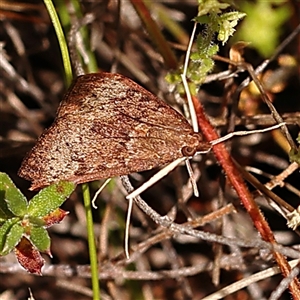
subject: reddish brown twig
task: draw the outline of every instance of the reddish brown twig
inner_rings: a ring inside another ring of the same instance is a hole
[[[216,158],[224,170],[230,182],[236,191],[248,213],[252,219],[255,226],[264,240],[274,245],[277,243],[272,232],[262,213],[256,204],[243,179],[240,173],[235,166],[233,161],[223,142],[212,147]],[[203,107],[196,97],[192,97],[196,113],[199,126],[203,134],[208,141],[211,141],[220,138],[205,115]],[[291,269],[284,256],[276,251],[273,251],[273,255],[279,266],[284,277],[288,276]],[[300,299],[300,285],[298,280],[295,277],[289,287],[291,292],[295,299]]]

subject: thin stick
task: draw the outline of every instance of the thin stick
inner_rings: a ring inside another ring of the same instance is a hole
[[[293,268],[290,273],[286,278],[283,278],[279,284],[273,292],[269,298],[269,300],[278,300],[282,294],[288,287],[292,281],[292,280],[298,276],[299,272],[299,260],[297,266],[290,266]]]
[[[187,160],[185,161],[186,165],[190,180],[193,190],[194,195],[196,196],[194,197],[199,197],[199,193],[195,179],[195,178],[192,167],[189,160]]]
[[[197,25],[197,23],[195,22],[186,53],[184,68],[183,72],[181,76],[185,91],[188,102],[189,109],[190,113],[191,121],[194,132],[199,132],[199,128],[197,120],[196,114],[191,95],[186,78],[188,65],[192,46],[196,31]]]
[[[276,266],[263,271],[259,272],[248,277],[240,280],[210,295],[203,298],[201,299],[204,300],[213,300],[224,299],[224,297],[244,288],[255,282],[262,280],[280,273],[280,268]],[[291,261],[290,260],[289,264],[291,268],[295,267],[299,262],[299,258]]]

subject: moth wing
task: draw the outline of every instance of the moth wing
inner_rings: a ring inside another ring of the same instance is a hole
[[[76,79],[66,94],[58,110],[57,118],[49,129],[45,131],[24,160],[19,171],[20,176],[32,181],[31,189],[41,188],[59,180],[67,180],[80,183],[151,169],[165,164],[183,156],[182,151],[183,147],[197,148],[200,140],[194,136],[192,128],[184,117],[164,102],[131,80],[119,74],[103,73],[82,75]]]
[[[56,119],[50,128],[44,132],[35,145],[24,160],[19,171],[20,176],[32,181],[31,189],[38,189],[60,180],[65,180],[80,183],[147,170],[166,164],[182,156],[181,147],[188,146],[192,143],[197,143],[195,137],[179,130],[148,123],[141,122],[116,111],[112,114],[106,114],[106,117],[93,119],[89,114],[83,116],[67,115]]]
[[[68,114],[69,116],[71,111],[76,115],[87,115],[85,114],[95,115],[99,118],[107,115],[113,115],[115,111],[118,113],[123,113],[127,116],[139,121],[159,126],[169,127],[175,129],[193,132],[192,128],[185,118],[162,100],[157,97],[130,79],[122,75],[103,72],[87,74],[77,77],[65,95],[58,111],[58,118]]]

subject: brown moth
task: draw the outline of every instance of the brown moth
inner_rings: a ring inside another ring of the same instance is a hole
[[[201,135],[194,132],[191,126],[183,116],[158,98],[131,80],[119,74],[106,73],[102,72],[80,76],[72,84],[62,101],[53,124],[41,135],[36,144],[23,161],[18,173],[22,177],[32,182],[31,190],[39,189],[61,180],[71,181],[77,184],[147,170],[164,165],[184,156],[191,156],[197,151],[204,150],[210,148],[209,144],[202,141]]]

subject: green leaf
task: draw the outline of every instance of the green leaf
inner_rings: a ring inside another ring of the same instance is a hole
[[[171,83],[172,84],[180,83],[182,79],[181,78],[180,74],[178,73],[173,72],[169,72],[166,76],[165,78],[167,82]]]
[[[1,225],[0,230],[0,254],[1,254],[6,240],[7,236],[10,231],[12,226],[18,222],[19,220],[18,218],[14,218],[6,221]]]
[[[198,0],[199,5],[198,8],[198,16],[206,15],[207,14],[212,12],[216,13],[220,13],[221,11],[221,10],[225,9],[230,5],[226,3],[221,3],[217,0]]]
[[[191,53],[190,58],[191,60],[195,61],[199,61],[202,57],[203,55],[202,54],[198,52],[193,52],[195,53]]]
[[[214,33],[208,28],[210,28],[209,25],[206,29],[206,30],[204,33],[198,35],[197,38],[196,42],[197,44],[197,51],[200,55],[205,56],[207,55],[207,47],[208,49],[211,45]],[[203,37],[202,35],[203,34]]]
[[[203,59],[202,64],[202,70],[204,73],[208,73],[209,72],[213,69],[214,65],[214,61],[210,58],[205,58],[207,59]]]
[[[0,219],[6,219],[13,216],[24,216],[27,212],[27,207],[28,203],[24,195],[16,187],[12,181],[7,174],[0,172]]]
[[[14,217],[14,215],[9,209],[5,200],[4,201],[4,197],[5,193],[4,190],[0,190],[0,224],[1,224],[7,220]]]
[[[208,56],[212,56],[216,54],[219,50],[219,46],[215,44],[216,45],[212,45],[209,47],[207,52]]]
[[[31,241],[38,250],[42,252],[49,251],[51,242],[50,238],[46,229],[42,227],[32,227],[30,233],[30,239]]]
[[[246,14],[245,13],[235,12],[228,12],[230,13],[226,13],[222,14],[218,20],[219,26],[218,40],[222,42],[223,46],[226,43],[230,36],[232,36],[235,31],[234,27],[235,27],[240,19],[246,16]]]
[[[37,195],[33,197],[29,203],[28,214],[32,217],[42,217],[48,214],[58,208],[74,190],[76,186],[74,183],[63,181],[49,186],[40,191]]]
[[[24,232],[24,228],[22,227],[18,218],[14,218],[5,222],[0,228],[0,255],[6,255],[13,250],[13,249],[19,242]]]

